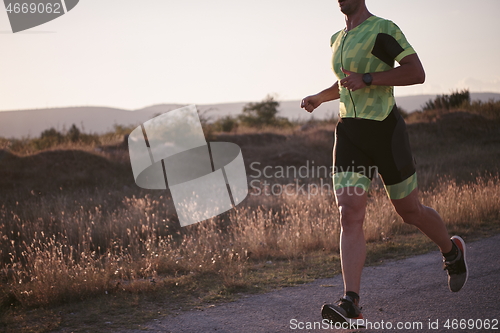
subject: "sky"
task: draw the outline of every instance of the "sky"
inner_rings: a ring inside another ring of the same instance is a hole
[[[331,35],[346,26],[336,0],[293,1],[289,0],[81,0],[74,9],[57,19],[26,31],[12,34],[5,8],[0,7],[0,111],[39,108],[75,106],[107,106],[131,110],[162,103],[201,104],[258,101],[273,93],[279,100],[298,100],[332,85],[336,79],[330,68],[331,52],[329,42]],[[422,85],[395,88],[396,96],[423,94],[443,94],[467,87],[472,92],[500,92],[500,41],[499,0],[366,0],[368,8],[373,14],[394,21],[401,29],[418,54],[426,71],[426,82]]]

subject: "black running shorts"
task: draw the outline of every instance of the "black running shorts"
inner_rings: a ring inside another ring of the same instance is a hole
[[[417,186],[417,180],[414,160],[412,156],[405,122],[395,105],[389,115],[381,121],[358,118],[342,118],[337,125],[335,133],[334,160],[334,171],[333,182],[336,191],[349,187],[359,187],[367,191],[374,176],[378,172],[381,176],[390,199],[402,199],[411,193]]]

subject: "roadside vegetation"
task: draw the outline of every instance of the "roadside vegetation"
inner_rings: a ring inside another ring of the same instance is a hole
[[[65,327],[72,331],[107,331],[125,326],[132,328],[147,320],[194,307],[202,307],[236,298],[243,293],[255,293],[306,282],[339,273],[340,265],[338,254],[339,222],[329,174],[334,125],[332,121],[293,123],[278,116],[279,103],[269,96],[261,102],[247,104],[240,117],[222,119],[204,124],[205,130],[214,140],[236,142],[242,149],[250,184],[250,195],[239,207],[218,217],[183,228],[179,225],[169,192],[139,189],[134,183],[124,136],[133,128],[116,127],[115,132],[102,135],[84,134],[74,125],[65,134],[49,128],[39,138],[16,140],[0,138],[0,330],[10,332],[43,332]],[[499,232],[500,210],[500,102],[476,103],[465,98],[458,105],[436,108],[437,100],[431,101],[435,107],[406,115],[411,143],[416,159],[422,200],[441,214],[452,234],[459,234],[469,241]],[[368,262],[372,264],[436,249],[417,230],[404,224],[394,211],[379,180],[374,182],[369,194],[365,232],[369,251]]]

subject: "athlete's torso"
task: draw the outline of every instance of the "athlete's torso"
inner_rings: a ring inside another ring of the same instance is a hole
[[[342,67],[347,70],[358,73],[369,73],[386,71],[394,67],[394,61],[398,61],[415,52],[397,25],[390,21],[375,16],[371,16],[358,26],[348,32],[342,30],[333,35],[331,39],[331,45],[333,52],[332,64],[334,72],[340,80],[346,76],[341,70]],[[392,86],[368,86],[353,92],[339,85],[340,97],[340,118],[361,118],[381,121],[389,114],[395,104]]]

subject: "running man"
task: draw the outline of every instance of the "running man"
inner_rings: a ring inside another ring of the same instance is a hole
[[[462,288],[468,276],[465,258],[465,242],[458,236],[449,237],[444,222],[436,211],[421,204],[418,196],[416,171],[404,120],[398,112],[393,95],[393,87],[420,84],[425,81],[425,73],[419,58],[397,25],[392,22],[373,15],[368,11],[364,0],[338,0],[340,9],[345,16],[346,28],[333,35],[330,42],[333,53],[332,67],[338,79],[331,87],[303,99],[301,106],[310,113],[324,102],[340,99],[339,115],[340,119],[335,131],[334,164],[333,180],[336,198],[340,213],[341,232],[340,239],[340,251],[345,294],[335,305],[325,304],[322,309],[323,318],[337,322],[347,322],[363,318],[359,306],[360,279],[366,256],[366,246],[363,229],[368,189],[376,170],[381,175],[388,195],[397,212],[405,222],[415,226],[435,243],[443,254],[444,269],[448,271],[448,283],[450,291],[457,292]],[[399,67],[394,68],[394,61],[400,63]]]

